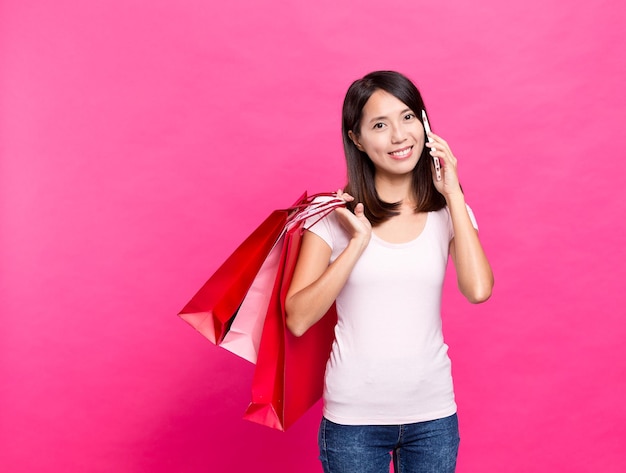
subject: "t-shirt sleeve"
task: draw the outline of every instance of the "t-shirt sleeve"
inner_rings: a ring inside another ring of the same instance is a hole
[[[471,209],[469,205],[466,204],[466,207],[471,221],[473,226],[477,231],[478,229],[478,225],[474,214],[472,209]]]
[[[470,206],[466,203],[466,208],[472,224],[474,228],[478,231],[478,226],[476,218],[473,211]],[[449,236],[450,240],[454,238],[454,230],[449,212],[448,210],[448,216]]]
[[[334,249],[332,226],[336,217],[333,210],[331,212],[322,218],[318,215],[310,217],[305,221],[304,226],[305,229],[310,231],[324,240],[331,249]]]

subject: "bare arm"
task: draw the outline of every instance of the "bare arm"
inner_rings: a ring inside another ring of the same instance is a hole
[[[447,200],[455,233],[454,237],[450,244],[450,253],[456,269],[458,287],[462,294],[472,303],[480,303],[486,301],[491,295],[494,282],[493,273],[479,239],[477,231],[473,226],[468,213],[463,195],[460,193],[454,196],[449,196]]]
[[[303,334],[313,325],[322,318],[331,306],[345,284],[353,268],[369,242],[371,231],[371,226],[363,214],[363,206],[358,204],[353,215],[349,210],[342,208],[335,210],[342,223],[351,233],[352,237],[348,245],[332,264],[329,264],[332,249],[319,236],[307,231],[303,237],[300,252],[292,280],[286,296],[285,307],[287,316],[286,320],[288,329],[295,335],[299,336]]]
[[[431,150],[431,155],[438,156],[443,166],[443,180],[434,182],[438,190],[445,197],[451,217],[455,235],[450,244],[450,253],[456,269],[458,286],[462,294],[472,303],[480,303],[486,301],[491,295],[494,282],[494,278],[492,270],[479,239],[477,231],[473,226],[467,210],[464,197],[459,184],[457,172],[457,160],[452,153],[446,141],[431,132],[434,143],[425,143]]]

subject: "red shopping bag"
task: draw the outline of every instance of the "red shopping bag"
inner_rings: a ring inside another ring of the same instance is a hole
[[[284,238],[280,237],[270,252],[256,276],[223,339],[219,345],[223,348],[251,362],[256,363],[264,322],[278,271]]]
[[[226,260],[183,308],[178,315],[213,343],[217,344],[221,343],[260,269],[276,243],[283,234],[287,223],[290,217],[308,201],[305,192],[292,207],[284,210],[275,210],[266,219]]]
[[[334,329],[337,319],[336,309],[334,304],[325,316],[300,337],[293,336],[286,327],[284,306],[285,296],[292,278],[300,247],[304,222],[300,221],[286,232],[284,238],[279,272],[274,287],[264,324],[252,386],[252,400],[244,416],[245,419],[284,431],[288,428],[312,406],[320,399],[323,391],[323,382],[326,365],[334,338]]]
[[[277,275],[282,274],[281,261],[285,233],[287,229],[303,223],[306,219],[316,216],[320,218],[337,207],[345,205],[344,201],[333,194],[317,194],[309,196],[305,193],[290,207],[283,210],[275,210],[235,251],[219,268],[179,313],[181,317],[212,342],[253,363],[256,361],[265,318]]]
[[[285,237],[284,232],[270,252],[256,276],[223,339],[219,345],[237,355],[251,362],[256,364],[265,319],[276,279],[279,273],[282,274],[281,258]],[[285,230],[301,224],[311,218],[322,218],[337,207],[346,205],[343,200],[327,194],[318,194],[301,200],[301,202],[289,217]]]

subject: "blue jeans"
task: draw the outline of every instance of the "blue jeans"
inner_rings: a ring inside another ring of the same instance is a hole
[[[393,460],[395,473],[454,473],[460,439],[459,435],[457,414],[448,417],[431,421],[402,425],[340,425],[323,418],[321,423],[318,437],[320,452],[320,457],[325,473],[389,473],[390,455]]]

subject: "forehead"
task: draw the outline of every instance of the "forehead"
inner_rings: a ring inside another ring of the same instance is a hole
[[[381,117],[394,116],[402,113],[410,109],[407,104],[406,104],[393,95],[383,90],[379,89],[374,92],[368,100],[363,108],[363,118],[366,119],[373,117]]]

